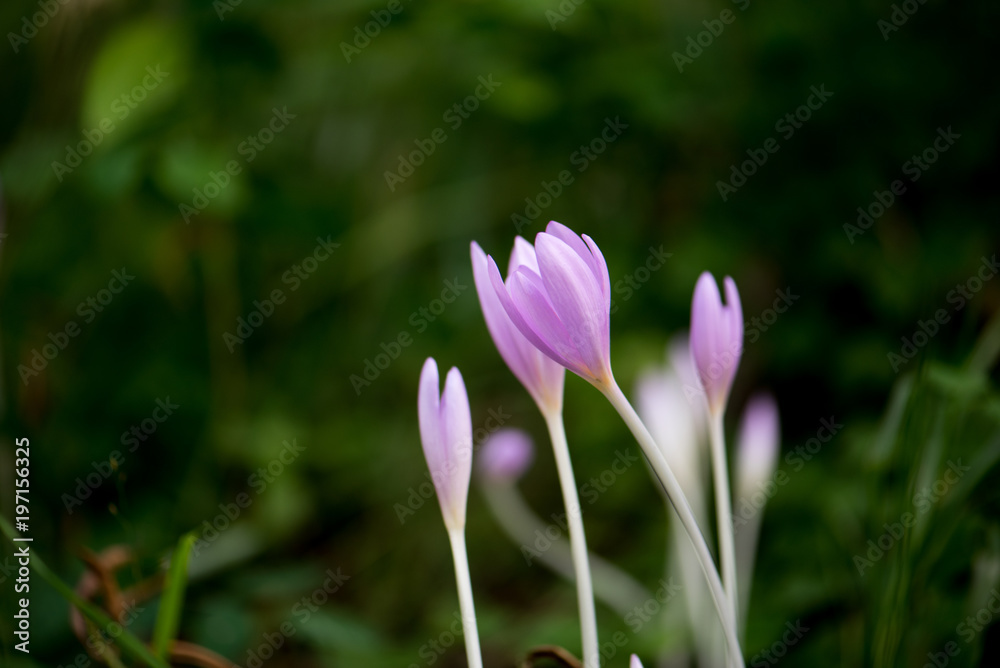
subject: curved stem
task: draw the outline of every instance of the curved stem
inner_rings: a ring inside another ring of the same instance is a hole
[[[739,613],[736,563],[732,517],[732,510],[723,426],[723,415],[721,410],[710,416],[709,425],[712,458],[713,480],[715,492],[717,523],[722,570],[722,579],[734,617]]]
[[[744,664],[735,625],[735,616],[727,598],[706,541],[699,529],[689,504],[677,480],[649,432],[612,376],[604,383],[595,383],[621,416],[639,443],[674,507],[692,543],[709,586],[715,606],[722,624],[729,649],[730,665],[743,668]]]
[[[580,618],[584,668],[599,668],[600,662],[594,597],[581,509],[567,442],[563,419],[561,411],[543,411],[552,444],[566,511],[577,590]]]
[[[465,639],[467,658],[469,668],[483,668],[473,597],[465,540],[464,528],[448,530],[453,555],[463,628]]]

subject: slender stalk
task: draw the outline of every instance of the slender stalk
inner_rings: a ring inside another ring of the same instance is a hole
[[[730,665],[741,668],[745,666],[736,630],[735,615],[729,603],[707,544],[698,526],[690,506],[677,480],[649,432],[612,376],[604,383],[595,383],[619,413],[645,453],[677,513],[693,545],[703,572],[708,583],[712,598],[722,624],[729,649]]]
[[[717,526],[721,559],[723,584],[735,618],[739,614],[736,563],[732,517],[732,510],[723,426],[723,413],[721,409],[716,413],[711,414],[709,421],[713,475],[713,483],[715,490]]]
[[[577,590],[583,652],[584,668],[599,668],[600,660],[593,589],[581,509],[570,457],[562,413],[561,411],[543,411],[552,444],[566,512]]]
[[[463,527],[458,529],[449,529],[448,532],[453,555],[463,628],[465,639],[467,658],[469,668],[483,668],[476,618],[471,581]]]

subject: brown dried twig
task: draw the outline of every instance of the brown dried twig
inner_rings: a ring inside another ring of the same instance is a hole
[[[551,659],[571,668],[581,668],[583,663],[567,650],[561,647],[552,645],[538,647],[530,651],[522,664],[521,668],[533,668],[536,661],[543,659]]]

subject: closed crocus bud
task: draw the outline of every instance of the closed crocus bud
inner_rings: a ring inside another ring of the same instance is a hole
[[[632,653],[630,661],[630,668],[643,668],[643,666],[637,655],[633,654]]]
[[[740,427],[738,445],[737,478],[737,497],[745,498],[751,495],[773,475],[776,467],[780,442],[779,414],[776,402],[770,394],[758,393],[752,397],[745,408]]]
[[[481,475],[491,481],[508,483],[518,480],[530,466],[534,457],[534,447],[531,437],[524,431],[517,429],[502,429],[490,436],[479,452],[477,459],[477,469]]]
[[[500,302],[516,327],[535,347],[569,370],[598,385],[607,385],[612,379],[610,360],[610,279],[606,262],[597,245],[586,235],[580,236],[565,226],[552,220],[544,231],[536,236],[534,250],[537,267],[526,261],[512,270],[505,284],[494,260],[489,262],[489,276]]]
[[[502,305],[490,280],[487,256],[476,242],[471,243],[471,252],[474,280],[487,327],[498,350],[507,365],[533,398],[543,413],[561,411],[562,405],[565,371],[564,367],[543,353],[524,336],[513,323]],[[510,275],[522,265],[537,273],[538,267],[533,246],[518,236],[510,260]]]
[[[420,379],[418,398],[418,410],[420,433],[424,453],[437,494],[446,527],[450,530],[462,529],[465,524],[467,498],[471,475],[473,439],[470,408],[464,381],[458,369],[453,367],[447,374],[443,393],[439,395],[439,376],[437,364],[433,358],[428,358],[423,367]]]
[[[744,329],[741,304],[735,282],[728,276],[724,280],[727,305],[723,305],[716,281],[710,273],[704,271],[697,281],[692,302],[690,341],[692,359],[707,400],[710,412],[716,415],[723,413],[742,352]]]

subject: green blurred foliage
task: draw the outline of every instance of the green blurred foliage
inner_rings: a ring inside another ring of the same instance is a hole
[[[127,543],[139,555],[134,581],[152,575],[183,532],[230,524],[193,559],[179,635],[241,663],[287,620],[299,629],[265,666],[465,665],[460,641],[440,656],[427,648],[450,626],[457,604],[447,543],[433,497],[402,524],[394,508],[426,481],[416,422],[415,383],[426,356],[464,371],[477,427],[500,408],[538,438],[539,458],[520,486],[542,517],[560,510],[560,497],[540,418],[491,345],[472,287],[467,245],[475,238],[504,265],[515,233],[531,238],[552,218],[591,235],[605,252],[616,288],[612,351],[617,376],[626,389],[688,322],[690,293],[701,270],[735,277],[747,319],[764,316],[781,289],[801,297],[747,345],[730,408],[732,424],[752,389],[770,387],[782,408],[786,453],[813,437],[820,419],[834,415],[846,428],[771,501],[766,514],[745,651],[748,658],[777,640],[786,621],[803,620],[815,629],[782,660],[785,665],[923,665],[997,584],[997,367],[963,366],[1000,299],[1000,282],[988,281],[960,307],[948,298],[996,252],[999,90],[994,78],[996,3],[927,1],[885,40],[877,22],[891,20],[893,3],[584,2],[552,26],[560,2],[410,2],[382,28],[384,2],[183,0],[40,2],[15,0],[0,7],[5,45],[0,51],[0,172],[6,216],[0,245],[2,420],[0,511],[12,515],[13,438],[32,439],[32,529],[36,547],[68,582],[81,577],[79,550]],[[574,591],[507,543],[474,489],[469,497],[469,552],[487,664],[510,665],[534,644],[578,645]],[[585,515],[590,546],[652,586],[663,573],[663,506],[645,474],[634,468]],[[568,381],[567,422],[578,480],[600,474],[631,438],[611,410],[584,382]],[[1,584],[0,661],[13,666],[63,665],[79,654],[64,602],[40,583],[32,592],[34,653],[27,659],[12,652],[9,579]],[[851,560],[958,456],[978,466],[886,559],[861,576]],[[717,185],[771,137],[780,147],[724,202]],[[633,650],[652,660],[662,640],[653,630],[632,636],[623,620],[601,608],[602,638],[625,629]],[[962,136],[915,181],[903,166],[949,127]],[[897,178],[907,189],[860,237],[844,231]],[[941,308],[950,319],[896,374],[890,359]],[[727,8],[736,18],[679,73],[675,58]],[[385,177],[440,128],[446,137],[403,182],[390,188]],[[948,665],[991,665],[998,655],[992,626]],[[243,343],[224,339],[277,289],[285,299]],[[806,103],[815,85],[834,94],[789,136],[776,124]],[[412,341],[368,386],[351,383],[405,332]],[[295,607],[338,568],[351,577],[315,611]],[[23,375],[42,352],[72,321],[80,330],[36,375]],[[609,118],[628,125],[592,162],[577,153],[599,136]],[[625,282],[660,245],[673,256],[635,290]],[[490,76],[501,85],[463,118],[448,114]],[[120,465],[84,499],[69,501],[88,476],[108,469],[112,456]],[[104,305],[101,292],[123,267],[136,278]],[[448,280],[464,288],[439,315],[431,311]],[[573,179],[547,206],[540,198],[565,169]],[[305,450],[270,476],[287,439]],[[179,406],[164,422],[148,421],[167,398]],[[307,260],[326,239],[341,245],[315,264]],[[253,501],[232,521],[225,514],[243,493]],[[153,607],[132,629],[149,638]],[[277,112],[294,115],[280,131],[268,127]]]

